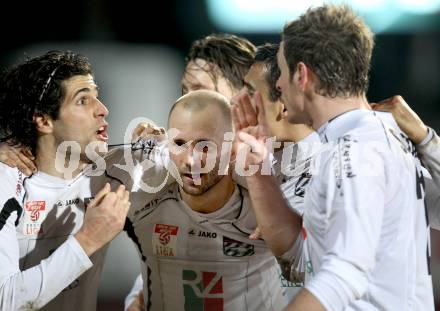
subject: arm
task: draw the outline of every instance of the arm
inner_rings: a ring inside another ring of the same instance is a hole
[[[41,308],[50,301],[84,272],[92,266],[92,263],[75,238],[71,237],[64,243],[50,256],[38,265],[23,271],[19,270],[19,249],[15,226],[16,212],[10,215],[5,225],[0,232],[0,260],[2,267],[0,270],[0,309],[5,311],[21,309],[31,305],[36,308]]]
[[[294,300],[289,304],[285,310],[286,311],[306,310],[309,311],[323,311],[327,310],[324,307],[316,297],[306,289],[304,287],[296,296]]]
[[[93,253],[111,240],[122,228],[128,208],[128,192],[124,196],[123,189],[109,195],[109,187],[107,186],[88,207],[83,225],[79,232],[73,237],[68,238],[55,252],[35,266],[20,272],[19,263],[20,257],[18,240],[16,232],[17,217],[18,213],[22,208],[14,196],[14,188],[7,191],[4,186],[0,190],[1,209],[0,224],[0,262],[3,266],[0,270],[0,310],[15,310],[31,306],[38,309],[43,307],[79,276],[93,265],[89,258]]]
[[[392,113],[393,116],[399,127],[415,145],[424,164],[432,176],[434,181],[440,190],[440,140],[437,134],[433,130],[428,128],[420,118],[405,101],[401,96],[395,96],[377,103],[372,104],[373,109]]]
[[[425,165],[431,175],[434,182],[438,189],[440,189],[440,140],[439,136],[435,132],[435,131],[429,128],[429,133],[425,140],[416,146],[418,152],[424,165]]]
[[[36,172],[37,170],[35,163],[32,161],[35,159],[29,149],[13,146],[6,142],[0,142],[0,162],[1,162],[13,168],[16,167],[23,173],[28,176],[29,176]]]
[[[376,254],[382,227],[385,202],[386,184],[385,163],[379,152],[369,146],[364,146],[360,152],[361,145],[352,141],[348,149],[343,148],[349,143],[345,141],[332,154],[329,160],[321,162],[320,178],[308,189],[311,200],[315,200],[319,197],[325,197],[325,206],[317,207],[310,211],[310,218],[315,217],[313,213],[325,214],[328,222],[323,233],[322,254],[319,267],[315,267],[317,271],[305,287],[327,310],[343,310],[347,305],[363,296],[368,287],[368,273],[374,269],[376,262]],[[338,163],[346,163],[343,167],[338,167]],[[373,196],[375,204],[370,204]],[[307,298],[301,295],[298,299]],[[293,301],[292,306],[299,302]]]
[[[276,256],[282,255],[292,246],[301,229],[302,221],[300,216],[290,209],[283,196],[278,183],[273,175],[262,175],[260,171],[253,175],[246,178],[251,199],[256,215],[258,226],[266,243]],[[244,120],[246,115],[253,112],[249,100],[245,101],[241,101],[233,107],[233,115],[235,130],[239,131],[237,136],[239,151],[251,147],[253,152],[247,152],[246,165],[260,165],[267,158],[267,152],[265,144],[265,140],[268,135],[268,127],[266,123],[265,112],[260,95],[257,91],[254,98],[256,103],[258,111],[258,125],[253,127],[246,127]]]
[[[428,129],[427,127],[420,118],[409,106],[401,96],[394,96],[378,103],[372,103],[371,105],[374,110],[383,111],[392,113],[393,116],[397,123],[399,127],[410,139],[416,145],[422,142],[428,133]]]
[[[143,275],[139,274],[136,279],[130,292],[126,297],[125,299],[125,303],[124,310],[127,311],[139,311],[143,310],[144,306],[143,293],[143,281],[142,276]]]

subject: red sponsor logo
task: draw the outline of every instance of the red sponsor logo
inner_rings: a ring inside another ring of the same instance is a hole
[[[39,219],[40,213],[40,212],[45,210],[45,201],[28,201],[30,202],[26,202],[25,209],[26,207],[26,211],[30,212],[30,217],[33,222],[37,221]]]
[[[157,224],[156,223],[154,232],[158,234],[159,234],[159,240],[162,245],[167,245],[170,241],[170,236],[174,236],[177,235],[178,230],[178,226],[175,226],[163,224]]]

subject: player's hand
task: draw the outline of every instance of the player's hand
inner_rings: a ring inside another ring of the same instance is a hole
[[[141,289],[138,294],[131,304],[130,304],[126,310],[127,311],[143,311],[144,309],[144,301],[143,292]]]
[[[249,239],[252,240],[258,240],[263,239],[262,233],[261,232],[258,226],[249,236]]]
[[[104,188],[100,191],[88,206],[86,210],[83,224],[81,228],[75,236],[76,238],[87,254],[89,256],[113,239],[116,235],[122,231],[130,205],[129,198],[129,192],[125,190],[125,186],[119,186],[116,192],[112,192],[108,183],[107,183]]]
[[[377,103],[372,103],[371,105],[374,110],[389,112],[391,112],[398,125],[405,134],[410,138],[413,143],[418,144],[426,137],[428,133],[428,129],[427,127],[420,118],[409,106],[401,96],[394,96]]]
[[[16,167],[23,173],[28,176],[29,176],[36,172],[37,170],[36,164],[32,161],[36,159],[32,154],[32,152],[27,148],[15,147],[10,145],[6,142],[2,142],[4,143],[0,143],[0,162],[1,162],[13,168]]]
[[[234,123],[234,127],[236,131],[237,155],[241,152],[246,153],[245,170],[251,165],[258,165],[264,162],[269,154],[268,149],[265,143],[269,135],[268,125],[267,125],[264,106],[262,102],[261,94],[257,91],[251,100],[248,94],[240,94],[236,100],[232,108],[232,114]],[[250,101],[253,100],[254,104]]]
[[[132,142],[135,142],[141,138],[142,139],[146,140],[150,139],[154,139],[157,142],[161,142],[166,140],[167,138],[166,132],[164,128],[163,127],[159,127],[153,124],[151,124],[147,122],[143,122],[138,125],[133,132],[132,138]]]

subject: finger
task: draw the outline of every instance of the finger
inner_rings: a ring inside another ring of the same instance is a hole
[[[6,152],[5,154],[1,155],[0,160],[2,162],[13,168],[17,167],[17,165],[19,161],[18,156],[13,152]]]
[[[235,131],[239,131],[242,128],[241,125],[237,111],[237,107],[235,106],[233,106],[232,109],[232,114],[233,124]]]
[[[24,154],[23,151],[18,153],[18,156],[23,164],[24,165],[32,172],[36,172],[37,170],[36,166],[35,165],[32,160],[27,157],[28,156]]]
[[[110,191],[111,190],[110,185],[109,183],[106,183],[104,187],[99,191],[95,197],[90,203],[88,206],[88,208],[94,207],[100,204],[103,199]]]
[[[131,203],[129,200],[129,191],[125,191],[123,196],[121,200],[122,204],[128,209],[130,207]]]
[[[244,114],[244,118],[245,118],[248,125],[253,126],[257,125],[257,115],[256,111],[252,105],[250,98],[248,94],[243,94],[240,98],[239,105]]]
[[[16,152],[17,151],[15,149],[11,150],[9,151],[11,152],[7,152],[6,157],[6,158],[1,161],[13,168],[17,167],[19,171],[28,176],[32,175],[32,170],[28,168],[28,166],[21,160],[20,156],[20,152]]]
[[[241,96],[240,96],[238,105],[233,106],[236,108],[236,112],[239,120],[240,122],[240,128],[245,128],[249,126],[248,122],[246,120],[244,112],[242,107],[241,100]]]
[[[20,171],[27,176],[31,176],[33,173],[28,167],[21,162],[18,162],[16,165],[19,171]]]
[[[125,189],[125,185],[120,185],[117,190],[116,193],[116,194],[118,197],[118,198],[122,199],[124,196]]]
[[[149,124],[147,123],[140,123],[140,125],[139,123],[133,132],[133,137],[134,139],[139,137],[143,131],[147,128]]]
[[[33,161],[34,159],[35,161],[35,156],[33,155],[31,150],[27,148],[23,148],[22,150],[23,154],[27,156],[29,159]]]
[[[114,192],[108,192],[102,199],[99,205],[101,205],[105,207],[109,207],[112,208],[118,203],[119,199],[116,193]]]
[[[267,127],[266,114],[265,108],[263,103],[261,93],[257,91],[257,92],[254,93],[254,97],[253,97],[255,102],[257,111],[258,123],[266,128]]]
[[[392,97],[387,98],[380,101],[378,103],[384,104],[387,103],[391,103],[389,104],[395,103],[395,102],[397,98],[396,96],[392,96]]]
[[[392,104],[388,102],[384,103],[380,102],[371,105],[372,109],[378,111],[389,112],[391,111],[396,107]]]
[[[253,153],[259,153],[263,151],[263,147],[259,141],[253,136],[245,132],[241,131],[238,134],[240,139],[246,144],[250,146]]]
[[[254,232],[249,235],[249,238],[252,240],[257,240],[261,238],[261,233],[258,227],[254,230]]]

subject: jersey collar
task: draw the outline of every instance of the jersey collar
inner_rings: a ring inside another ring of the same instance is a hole
[[[325,143],[336,140],[343,135],[349,131],[356,127],[360,119],[369,114],[374,113],[370,110],[362,109],[355,109],[343,113],[331,119],[318,128],[317,132],[321,140],[321,142]]]

